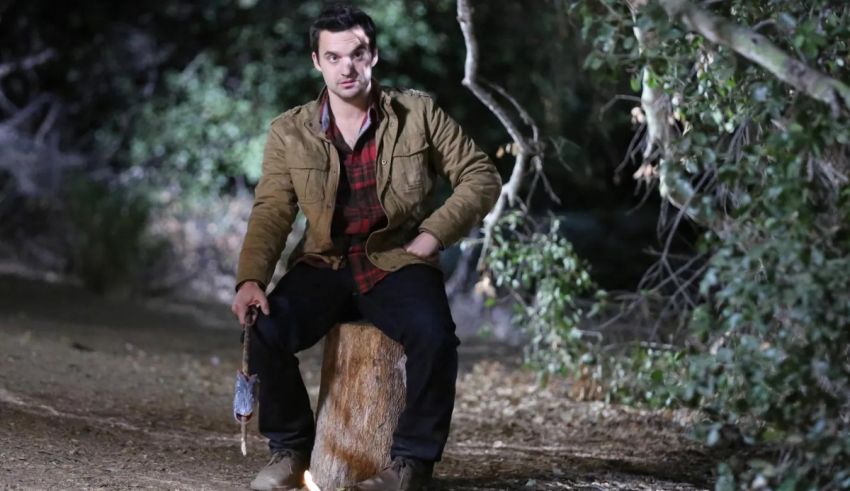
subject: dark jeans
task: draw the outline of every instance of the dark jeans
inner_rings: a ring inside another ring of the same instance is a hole
[[[315,434],[314,419],[295,353],[315,345],[336,323],[364,318],[372,323],[386,335],[402,345],[406,356],[406,404],[393,435],[391,457],[402,456],[428,461],[440,460],[448,435],[455,394],[458,340],[446,296],[441,271],[426,265],[411,265],[391,273],[366,294],[359,294],[350,270],[346,267],[339,270],[318,268],[299,262],[282,279],[269,295],[270,316],[259,315],[252,336],[250,359],[251,371],[259,375],[259,430],[268,439],[272,451],[288,448],[307,452],[312,448]]]

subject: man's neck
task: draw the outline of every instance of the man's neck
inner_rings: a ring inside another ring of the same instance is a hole
[[[358,121],[362,120],[370,105],[371,91],[371,83],[369,90],[358,98],[350,100],[345,100],[330,92],[328,94],[330,107],[334,118],[338,120],[349,121]]]

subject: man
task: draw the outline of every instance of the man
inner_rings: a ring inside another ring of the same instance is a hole
[[[337,322],[363,317],[403,346],[406,356],[406,404],[393,435],[390,466],[352,489],[369,490],[419,489],[430,479],[434,462],[440,460],[447,437],[454,402],[458,341],[437,262],[439,250],[457,241],[483,218],[497,198],[502,183],[492,162],[428,96],[414,91],[398,91],[379,87],[370,74],[378,61],[375,26],[368,14],[350,6],[335,6],[324,10],[310,28],[312,60],[327,85],[317,100],[285,112],[271,123],[263,159],[263,168],[239,261],[236,294],[232,309],[242,322],[249,305],[261,307],[251,344],[251,370],[259,375],[259,429],[268,439],[273,458],[251,483],[252,490],[299,488],[315,437],[313,415],[294,353],[314,345]],[[292,255],[291,267],[267,298],[265,292],[299,207],[309,223],[303,241]],[[438,175],[447,179],[453,188],[451,196],[433,212],[425,205]]]

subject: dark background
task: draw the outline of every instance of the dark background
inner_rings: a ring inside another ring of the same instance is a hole
[[[89,1],[73,3],[7,1],[0,3],[0,61],[6,69],[0,78],[0,253],[7,271],[52,273],[81,281],[93,290],[121,294],[227,296],[254,184],[259,172],[259,153],[268,121],[277,114],[316,96],[322,81],[311,65],[305,31],[324,2],[230,1],[195,2],[171,0],[140,3]],[[628,112],[638,102],[612,99],[618,94],[629,94],[628,73],[617,79],[582,70],[587,49],[564,1],[537,0],[530,2],[476,2],[475,26],[481,57],[480,77],[503,87],[531,114],[546,144],[544,171],[561,203],[554,202],[540,187],[527,200],[532,216],[560,215],[579,255],[590,262],[594,279],[606,289],[633,289],[653,258],[647,251],[657,245],[658,195],[636,187],[631,162],[621,167],[636,127]],[[461,84],[466,51],[452,0],[360,2],[377,21],[381,59],[375,73],[383,83],[429,91],[495,161],[506,179],[513,164],[513,155],[496,156],[509,137],[496,118]]]

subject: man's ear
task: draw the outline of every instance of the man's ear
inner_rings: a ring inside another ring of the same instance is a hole
[[[376,47],[372,55],[371,67],[375,67],[378,62],[379,59],[378,50]]]
[[[314,66],[316,70],[321,72],[322,71],[319,63],[319,59],[317,54],[315,51],[311,52],[311,56]]]

